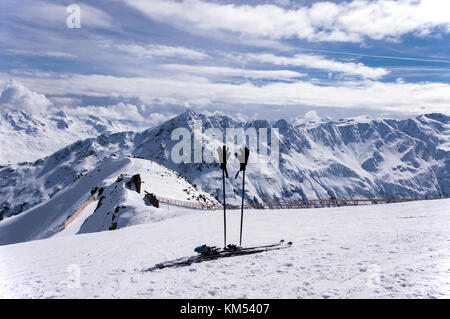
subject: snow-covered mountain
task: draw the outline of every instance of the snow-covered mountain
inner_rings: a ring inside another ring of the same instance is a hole
[[[194,132],[194,122],[201,119],[204,130],[211,127],[223,129],[227,127],[256,128],[275,128],[279,129],[280,151],[280,162],[279,167],[268,165],[248,165],[246,200],[255,202],[262,201],[306,199],[363,198],[416,198],[430,197],[437,198],[450,196],[450,117],[442,114],[429,114],[406,120],[376,120],[361,118],[334,121],[310,122],[295,126],[284,120],[274,122],[260,121],[240,122],[225,116],[208,116],[188,112],[163,124],[159,127],[144,132],[137,137],[133,154],[158,161],[167,161],[167,166],[181,173],[194,183],[201,185],[205,191],[216,194],[220,186],[220,172],[215,164],[176,164],[169,160],[168,154],[173,144],[170,140],[170,134],[175,127],[185,127]],[[227,187],[234,195],[236,203],[240,202],[241,180],[229,178]],[[239,163],[235,163],[231,171],[237,171]]]
[[[63,111],[56,112],[34,113],[21,110],[8,111],[0,115],[0,139],[2,145],[0,149],[0,164],[17,163],[25,161],[34,161],[49,155],[66,146],[77,141],[96,136],[135,129],[146,129],[145,124],[140,122],[126,120],[122,121],[106,119],[101,116],[96,116],[94,112],[83,114],[71,115],[67,114]]]
[[[333,121],[308,122],[295,126],[283,120],[271,123],[262,120],[242,122],[223,115],[207,116],[188,111],[156,127],[140,132],[126,132],[107,134],[77,142],[62,149],[50,156],[31,163],[12,164],[0,167],[0,216],[7,217],[18,214],[50,198],[96,168],[102,160],[113,155],[117,157],[134,156],[152,160],[178,172],[207,193],[220,195],[221,183],[221,173],[216,163],[178,164],[173,162],[170,154],[173,146],[179,141],[171,141],[172,130],[179,127],[187,128],[192,134],[196,120],[202,120],[204,130],[213,127],[222,130],[227,127],[256,128],[275,128],[279,129],[280,151],[280,167],[264,165],[249,164],[247,173],[246,202],[255,202],[278,200],[286,200],[328,198],[437,198],[450,196],[450,118],[442,114],[428,114],[405,120],[394,120],[390,119],[376,120],[362,118]],[[240,203],[241,178],[235,180],[233,175],[227,181],[227,190],[233,197],[227,200],[231,203]],[[206,140],[206,147],[213,149],[221,142]],[[234,162],[229,168],[231,175],[238,170],[238,163]]]
[[[0,222],[0,245],[8,244],[51,237],[56,234],[60,236],[117,229],[132,225],[158,221],[190,210],[180,209],[175,206],[169,207],[160,203],[160,208],[153,207],[152,200],[147,194],[197,203],[207,206],[213,206],[218,204],[214,197],[200,191],[179,174],[156,163],[148,160],[124,157],[119,158],[112,156],[103,160],[93,169],[70,184],[50,199],[18,215],[6,219]]]
[[[137,131],[147,129],[160,123],[165,118],[161,114],[155,115],[150,113],[143,104],[129,104],[125,101],[114,103],[105,101],[106,105],[89,105],[76,97],[68,98],[63,98],[55,96],[49,97],[32,90],[12,78],[0,91],[0,165],[18,163],[26,161],[34,161],[50,155],[62,148],[77,141],[98,136],[102,134],[108,134],[130,130]]]

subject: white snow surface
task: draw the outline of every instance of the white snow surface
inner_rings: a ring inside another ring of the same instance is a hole
[[[294,241],[291,248],[252,255],[222,259],[183,267],[151,271],[145,271],[157,263],[193,254],[193,248],[201,244],[222,245],[222,211],[201,211],[175,215],[157,222],[133,226],[117,230],[46,239],[0,247],[0,297],[27,298],[228,298],[450,298],[450,199],[369,206],[292,210],[260,210],[246,211],[244,223],[244,246],[274,243],[282,238]],[[228,239],[236,244],[239,234],[239,211],[228,211]],[[166,210],[160,207],[161,215]]]

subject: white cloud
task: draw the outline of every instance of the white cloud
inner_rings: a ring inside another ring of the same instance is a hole
[[[48,77],[50,77],[55,74],[52,72],[44,72],[39,70],[31,69],[11,69],[11,74],[19,76],[38,77],[43,78]]]
[[[89,115],[94,115],[102,119],[110,121],[117,121],[121,122],[126,121],[131,121],[140,123],[144,123],[149,126],[153,126],[161,123],[175,116],[174,114],[166,112],[165,114],[152,111],[149,113],[146,106],[137,106],[132,104],[119,102],[118,104],[107,106],[87,106],[72,108],[74,107],[65,107],[61,108],[65,113],[72,116]]]
[[[50,97],[50,99],[53,105],[54,106],[58,107],[59,106],[73,106],[78,105],[83,101],[79,98],[67,97]]]
[[[320,118],[317,113],[317,112],[312,110],[312,111],[307,112],[304,117],[306,119],[304,120],[311,121],[319,121],[320,119]]]
[[[85,4],[80,4],[81,10],[82,24],[89,26],[101,27],[108,28],[114,23],[113,18],[112,20],[110,16],[99,9]]]
[[[241,77],[254,79],[283,80],[287,80],[306,76],[306,74],[288,70],[251,70],[243,68],[218,67],[214,66],[200,66],[188,65],[172,64],[162,65],[163,69],[188,73],[204,75],[204,76],[227,77]]]
[[[41,112],[45,112],[52,103],[42,94],[37,93],[29,89],[16,80],[10,80],[3,89],[0,96],[0,109],[5,110],[24,110],[35,113]]]
[[[6,52],[12,54],[17,55],[34,56],[43,57],[58,58],[75,59],[79,58],[75,55],[70,53],[58,51],[39,51],[33,50],[35,51],[27,50],[7,49]]]
[[[20,7],[21,9],[19,16],[22,18],[35,22],[49,26],[57,26],[66,28],[66,20],[69,15],[66,10],[67,6],[49,3],[42,1],[33,1]],[[102,11],[96,8],[86,4],[79,4],[81,11],[80,13],[81,17],[81,29],[85,26],[92,27],[107,28],[112,25],[112,21],[111,17]]]
[[[288,6],[292,3],[291,2],[290,0],[274,0],[273,2],[278,5],[283,6]]]
[[[307,112],[306,112],[304,116],[302,117],[297,117],[295,118],[290,122],[294,125],[300,125],[309,122],[317,122],[321,120],[321,118],[317,113],[316,111],[312,110]]]
[[[145,121],[141,115],[137,106],[132,104],[126,104],[121,102],[115,105],[107,106],[88,106],[73,108],[65,108],[64,112],[71,115],[94,115],[103,119],[109,120],[132,121]]]
[[[249,58],[260,62],[286,66],[288,65],[293,66],[300,66],[308,68],[324,70],[328,72],[338,72],[370,79],[378,79],[388,74],[390,72],[383,68],[374,68],[366,66],[361,63],[343,62],[327,59],[323,56],[315,55],[298,54],[291,57],[276,56],[272,54],[249,54]]]
[[[162,45],[157,45],[153,44],[144,46],[135,44],[127,44],[125,45],[118,45],[116,48],[120,50],[141,58],[145,58],[162,57],[166,58],[171,57],[171,58],[175,57],[196,60],[204,59],[208,57],[208,55],[202,52],[195,50],[187,48],[181,47],[177,47]]]
[[[317,41],[362,42],[365,36],[376,40],[386,39],[394,40],[408,33],[413,33],[418,36],[425,36],[431,33],[436,27],[442,27],[441,31],[450,32],[450,0],[377,0],[373,1],[365,0],[354,0],[350,2],[335,3],[329,2],[319,2],[296,9],[286,9],[277,5],[267,4],[253,6],[247,5],[222,4],[198,0],[184,0],[180,1],[158,0],[149,1],[143,0],[122,0],[127,4],[153,19],[185,28],[188,26],[195,29],[205,30],[228,31],[244,35],[274,39],[296,38]]]
[[[37,79],[21,78],[20,81],[37,91],[47,94],[62,96],[67,94],[82,95],[125,97],[139,97],[146,104],[151,104],[155,100],[176,105],[188,104],[198,106],[216,105],[218,109],[225,105],[239,105],[254,104],[261,105],[261,113],[264,106],[293,106],[297,105],[323,107],[352,108],[418,113],[435,112],[450,113],[450,85],[442,83],[388,83],[373,81],[342,82],[326,86],[303,81],[298,81],[287,83],[276,82],[258,86],[247,82],[242,84],[214,83],[204,79],[194,77],[190,78],[185,75],[179,78],[175,77],[163,78],[137,77],[131,78],[97,75],[73,75],[63,79]],[[270,112],[270,107],[265,109]]]

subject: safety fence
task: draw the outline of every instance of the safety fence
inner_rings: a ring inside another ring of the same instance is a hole
[[[87,201],[71,216],[65,221],[64,226],[65,228],[77,218],[83,211],[88,205],[97,200],[98,194],[96,193]]]
[[[165,203],[169,205],[173,205],[190,208],[208,210],[213,210],[220,209],[223,207],[219,205],[217,205],[204,203],[187,201],[172,199],[156,195],[154,196],[161,202]]]
[[[352,206],[367,205],[406,202],[428,200],[434,200],[438,198],[431,198],[423,199],[415,198],[413,199],[352,199],[348,200],[328,199],[307,200],[295,201],[278,201],[248,204],[244,206],[247,209],[299,209],[314,208],[331,207]],[[156,195],[155,196],[159,202],[182,207],[204,210],[219,210],[223,209],[223,206],[219,204],[209,204],[196,201],[186,201],[168,198]],[[64,222],[64,227],[66,227],[78,217],[88,205],[97,200],[98,194],[96,193],[87,201],[71,216]],[[240,206],[231,205],[227,205],[227,209],[231,210],[236,209],[240,209]]]
[[[333,207],[349,206],[368,205],[379,204],[394,203],[415,201],[424,200],[433,200],[431,199],[418,199],[353,199],[348,200],[328,199],[306,200],[299,201],[273,202],[267,202],[244,205],[246,209],[291,209],[312,208]]]
[[[437,198],[429,198],[425,199],[415,198],[409,198],[407,199],[350,199],[346,200],[330,199],[305,200],[295,201],[278,201],[258,203],[248,204],[244,206],[247,209],[298,209],[331,207],[352,206],[381,204],[429,200],[434,200]],[[223,209],[223,205],[209,205],[197,202],[192,202],[166,198],[160,196],[156,196],[160,201],[169,204],[185,207],[198,209],[215,210]],[[227,205],[227,209],[240,209],[240,206]]]

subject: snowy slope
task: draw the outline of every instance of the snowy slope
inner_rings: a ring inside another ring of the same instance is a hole
[[[50,199],[21,214],[6,219],[0,222],[0,245],[32,240],[46,238],[63,231],[65,221],[77,211],[86,202],[92,197],[92,190],[96,187],[99,199],[92,211],[93,205],[89,205],[70,227],[63,235],[69,234],[93,232],[115,229],[142,223],[161,220],[178,214],[181,210],[173,208],[169,211],[155,208],[144,199],[145,191],[160,196],[210,205],[217,204],[216,200],[210,195],[202,193],[187,181],[176,173],[156,163],[143,159],[110,157],[99,163],[95,169],[83,176]],[[142,182],[140,194],[132,187],[126,186],[132,176],[139,174]]]
[[[222,212],[199,212],[167,219],[160,222],[134,226],[111,232],[104,232],[48,239],[0,247],[0,297],[29,298],[104,298],[357,298],[450,298],[450,199],[374,206],[272,211],[250,211],[245,214],[244,245],[271,243],[282,238],[292,240],[294,244],[290,249],[247,256],[223,259],[184,267],[146,272],[148,268],[159,262],[193,254],[193,247],[204,243],[222,245]],[[239,211],[229,213],[229,239],[236,243],[239,235]]]
[[[98,203],[97,201],[91,201],[87,206],[82,209],[80,214],[71,222],[67,225],[65,224],[63,230],[53,235],[53,237],[57,237],[70,236],[78,234],[78,233],[85,222],[91,215],[95,213]]]
[[[283,120],[271,123],[264,121],[241,122],[225,116],[206,116],[188,111],[156,127],[140,132],[127,132],[103,135],[74,143],[43,159],[30,163],[11,164],[0,168],[0,219],[21,213],[42,202],[47,200],[91,170],[104,158],[114,154],[119,157],[136,156],[152,160],[178,172],[204,191],[221,198],[221,174],[216,163],[186,164],[173,163],[170,155],[172,148],[178,141],[171,141],[171,134],[175,128],[184,127],[193,133],[195,121],[202,120],[204,130],[212,127],[222,129],[230,127],[241,128],[278,128],[280,135],[280,164],[277,168],[263,163],[249,165],[247,175],[246,202],[255,202],[279,200],[371,198],[438,198],[450,196],[450,118],[442,114],[429,114],[406,120],[374,119],[361,118],[327,121],[309,122],[294,126]],[[240,203],[241,179],[230,178],[226,181],[229,196],[228,203]],[[219,140],[207,139],[203,141],[208,150],[214,152],[213,148],[220,144]],[[233,173],[238,170],[238,162],[230,164],[229,171]]]

